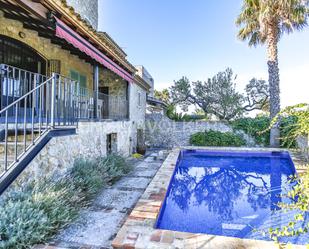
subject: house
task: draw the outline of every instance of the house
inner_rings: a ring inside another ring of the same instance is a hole
[[[85,6],[84,1],[64,0],[0,0],[0,80],[1,84],[0,93],[0,137],[1,141],[0,148],[2,180],[14,169],[20,167],[14,173],[16,177],[47,144],[52,137],[57,137],[57,141],[63,142],[67,138],[58,138],[63,135],[77,134],[80,138],[75,140],[76,146],[72,147],[65,143],[63,150],[74,151],[78,147],[75,156],[82,156],[85,150],[90,151],[94,156],[117,152],[127,156],[136,151],[138,146],[143,147],[145,123],[146,96],[152,86],[136,73],[137,69],[126,59],[126,54],[107,33],[97,31],[98,13],[98,0],[89,0],[89,5]]]
[[[136,66],[137,70],[137,72],[136,74],[142,78],[147,84],[151,86],[151,87],[147,95],[147,99],[146,110],[147,114],[156,113],[164,114],[166,110],[167,106],[167,104],[160,100],[154,97],[154,79],[144,66],[138,65],[140,66]]]

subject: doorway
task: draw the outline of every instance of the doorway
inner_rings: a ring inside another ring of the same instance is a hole
[[[1,68],[3,71],[1,75],[0,100],[1,105],[1,109],[8,105],[34,88],[35,77],[34,73],[46,75],[46,60],[41,56],[34,49],[18,40],[2,35],[0,35],[0,64],[5,64],[11,67],[7,68],[6,66]],[[12,67],[13,67],[15,67],[26,71],[14,70]],[[27,108],[30,104],[30,99],[27,104]]]
[[[102,103],[99,105],[101,110],[101,117],[103,117],[103,119],[108,119],[109,115],[109,87],[99,87],[99,99]]]

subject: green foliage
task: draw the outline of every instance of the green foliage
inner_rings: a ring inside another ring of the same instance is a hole
[[[260,117],[252,118],[243,118],[237,119],[231,122],[233,129],[237,130],[241,130],[255,139],[256,143],[261,144],[259,145],[268,146],[269,144],[270,131],[261,134],[258,133],[266,129],[269,125],[270,121],[268,117],[264,116],[258,116]]]
[[[273,240],[278,242],[278,238],[285,236],[297,236],[309,232],[309,222],[306,223],[305,216],[309,209],[309,171],[308,169],[309,165],[307,165],[307,169],[304,175],[300,178],[296,178],[297,183],[287,195],[288,198],[292,200],[290,203],[280,203],[279,206],[286,212],[292,211],[293,212],[297,211],[293,219],[288,221],[285,226],[271,228],[268,232]],[[309,136],[309,104],[302,103],[297,105],[291,106],[284,109],[279,113],[275,117],[270,123],[268,128],[264,132],[269,130],[276,123],[280,120],[286,128],[281,135],[282,140],[285,145],[290,146],[292,141],[294,141],[298,136],[305,135]]]
[[[268,104],[269,91],[268,86],[264,80],[259,80],[254,78],[246,85],[244,93],[237,92],[235,80],[236,78],[231,68],[227,68],[226,70],[219,72],[214,76],[205,81],[190,82],[188,78],[184,77],[179,80],[174,82],[174,85],[170,89],[170,94],[173,104],[181,106],[186,111],[190,105],[194,105],[203,110],[205,114],[215,116],[221,120],[231,120],[241,116],[245,113],[257,109],[264,109]]]
[[[287,107],[277,114],[271,122],[268,128],[264,131],[262,132],[266,132],[271,129],[271,127],[279,121],[280,120],[284,125],[284,120],[286,119],[285,123],[286,125],[286,129],[281,136],[281,139],[285,145],[291,146],[292,142],[290,141],[294,141],[298,136],[307,135],[309,135],[309,104],[303,103],[296,105]]]
[[[282,0],[270,1],[272,0],[260,1],[244,0],[241,12],[237,18],[236,23],[240,28],[238,35],[239,40],[248,40],[250,46],[255,46],[259,44],[263,44],[269,40],[268,37],[275,34],[279,40],[282,37],[283,33],[290,33],[296,30],[302,30],[307,25],[308,17],[308,0],[296,0],[290,1]]]
[[[233,146],[237,147],[244,146],[246,143],[244,139],[239,135],[229,132],[225,132],[225,133],[217,131],[209,130],[209,131],[195,133],[195,134],[191,135],[190,140],[190,144],[197,146]]]
[[[287,197],[292,200],[290,203],[280,203],[278,206],[286,212],[294,212],[296,213],[293,218],[293,220],[287,221],[285,225],[279,228],[270,228],[268,232],[271,238],[276,241],[281,237],[286,237],[297,236],[301,234],[309,233],[309,223],[305,221],[306,214],[309,210],[309,170],[307,170],[304,176],[300,179],[295,179],[298,181],[296,186],[294,186],[292,190],[287,194]]]
[[[254,118],[243,118],[237,119],[231,122],[230,123],[234,130],[241,130],[255,139],[256,143],[263,146],[269,146],[270,142],[269,140],[270,136],[270,132],[268,128],[270,124],[270,119],[265,116],[258,116]],[[295,124],[297,123],[298,117],[293,115],[291,116],[286,116],[281,118],[280,131],[283,137],[289,136],[291,133]],[[294,148],[296,147],[296,137],[288,139],[281,139],[280,143],[281,147],[285,147]]]
[[[7,198],[1,203],[0,212],[0,248],[13,249],[18,249],[31,248],[33,244],[43,243],[49,239],[59,230],[71,222],[77,217],[79,209],[88,205],[91,198],[105,185],[111,183],[130,170],[130,168],[122,157],[115,155],[110,155],[103,158],[99,158],[95,160],[76,160],[72,169],[68,172],[66,176],[55,182],[50,179],[46,179],[39,183],[33,182],[23,189],[19,189],[9,192]]]
[[[178,113],[174,105],[169,105],[167,108],[166,113],[167,117],[171,119],[172,120],[179,122],[185,122],[201,120],[207,119],[205,115],[200,115],[188,114]]]
[[[168,89],[163,89],[162,91],[154,90],[154,97],[160,100],[169,105],[171,104],[170,96],[169,91]]]

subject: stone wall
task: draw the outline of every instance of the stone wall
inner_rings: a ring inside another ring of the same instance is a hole
[[[13,38],[22,42],[33,48],[35,50],[44,58],[48,60],[56,59],[61,61],[61,74],[67,77],[70,77],[70,71],[73,70],[77,71],[87,77],[88,88],[92,89],[93,81],[93,68],[90,63],[86,63],[86,62],[75,55],[73,55],[67,50],[62,49],[61,46],[56,45],[51,43],[50,39],[47,39],[39,36],[37,32],[32,30],[26,29],[23,27],[23,23],[15,20],[9,19],[4,17],[2,11],[0,11],[0,34]],[[25,33],[25,37],[21,38],[19,34],[21,32]]]
[[[129,156],[132,152],[131,136],[132,130],[131,122],[127,121],[119,121],[115,122],[80,122],[76,135],[72,135],[52,138],[49,142],[32,161],[17,179],[16,184],[24,184],[29,180],[40,180],[48,176],[52,176],[57,178],[63,175],[69,168],[73,166],[74,161],[79,158],[96,158],[100,156],[105,156],[107,151],[107,134],[113,133],[117,133],[117,148],[119,154],[125,157]]]
[[[213,130],[223,132],[234,132],[232,128],[228,124],[223,122],[209,121],[182,122],[176,122],[171,120],[165,116],[160,114],[146,114],[146,140],[147,146],[151,147],[155,147],[170,148],[177,146],[186,146],[190,145],[189,142],[190,136],[195,133],[200,132],[207,130]],[[246,141],[248,146],[252,147],[256,146],[254,139],[250,137],[242,131],[238,131],[235,133],[242,135]]]
[[[76,12],[80,14],[82,18],[88,22],[93,28],[97,29],[98,27],[98,0],[66,0],[68,5],[72,6],[74,8]]]
[[[99,87],[108,87],[109,89],[109,95],[111,96],[126,97],[127,89],[127,81],[126,81],[119,76],[117,75],[113,72],[107,69],[104,69],[100,67],[99,70]]]

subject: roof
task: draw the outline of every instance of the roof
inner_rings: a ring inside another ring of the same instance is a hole
[[[65,0],[41,0],[41,3],[50,10],[55,11],[58,16],[65,22],[72,27],[72,25],[77,32],[86,38],[99,49],[103,50],[110,58],[117,62],[127,70],[132,73],[136,72],[135,67],[125,58],[126,54],[106,32],[99,32],[94,29],[87,21],[82,18],[80,14],[75,11],[73,7],[69,6]]]
[[[150,92],[148,91],[152,88],[151,87],[144,79],[139,76],[140,75],[135,74],[134,77],[134,82],[138,85],[144,89],[148,92]]]
[[[124,51],[114,40],[107,32],[102,31],[98,31],[98,34],[102,36],[102,38],[106,38],[110,40],[110,42],[114,44],[122,54],[124,58],[125,57],[128,55],[124,52]]]
[[[159,105],[163,107],[163,108],[167,108],[167,104],[164,102],[156,98],[149,96],[147,96],[147,103],[153,105]]]

